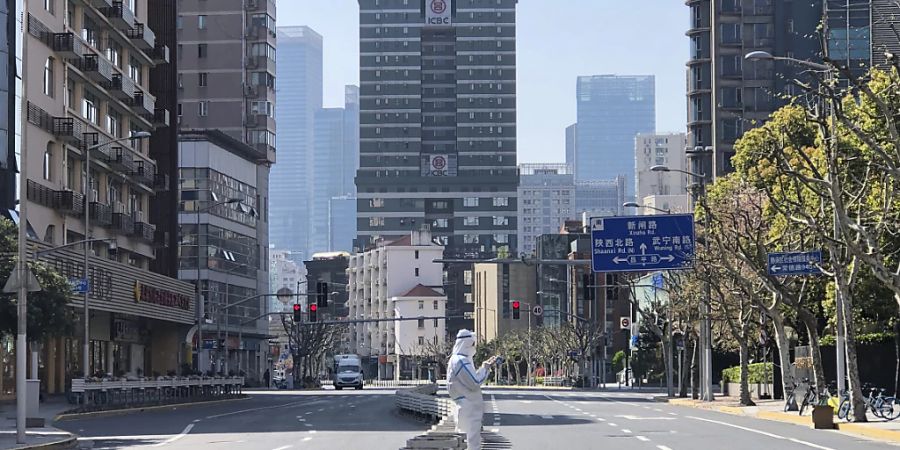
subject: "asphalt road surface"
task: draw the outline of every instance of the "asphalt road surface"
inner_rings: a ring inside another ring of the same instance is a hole
[[[626,392],[601,393],[597,392],[489,390],[485,391],[485,449],[522,449],[531,450],[566,449],[690,450],[709,449],[744,450],[865,450],[896,449],[900,447],[849,436],[832,431],[813,430],[805,427],[653,402],[649,394]],[[56,426],[79,435],[82,448],[107,449],[142,449],[159,448],[176,450],[249,449],[259,450],[320,449],[399,449],[411,438],[427,429],[428,425],[398,413],[394,405],[393,389],[368,389],[363,391],[269,392],[252,392],[249,399],[168,410],[157,410],[104,418],[92,418],[61,422]]]

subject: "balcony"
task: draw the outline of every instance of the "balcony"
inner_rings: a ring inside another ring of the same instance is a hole
[[[109,205],[98,202],[91,202],[89,207],[90,215],[90,219],[96,224],[100,226],[110,226],[112,223],[112,211]]]
[[[149,185],[153,183],[155,175],[155,170],[154,166],[150,163],[146,161],[136,161],[134,169],[131,174],[137,181],[143,184]]]
[[[110,91],[113,96],[119,99],[127,102],[135,97],[135,86],[132,80],[129,78],[120,74],[114,74],[111,81],[102,85]]]
[[[133,157],[130,151],[122,147],[113,147],[110,152],[106,161],[113,169],[128,172],[134,171],[134,164]]]
[[[156,64],[165,64],[170,62],[170,50],[166,45],[158,44],[152,49],[151,56],[152,61]]]
[[[112,214],[112,222],[111,229],[117,232],[124,234],[132,234],[134,231],[134,221],[131,215],[127,213],[121,212],[117,212]]]
[[[31,180],[27,180],[27,198],[30,202],[50,208],[55,208],[55,202],[56,194],[54,190]]]
[[[70,59],[80,59],[85,55],[86,51],[85,47],[79,38],[76,37],[74,33],[68,32],[66,33],[55,33],[52,38],[52,49],[63,58]]]
[[[143,117],[148,118],[152,117],[155,112],[155,101],[152,96],[141,91],[137,91],[132,99],[129,103],[135,113]]]
[[[101,56],[91,54],[83,57],[78,65],[79,69],[84,73],[86,77],[97,83],[108,83],[112,81],[113,77],[113,65],[107,60]]]
[[[152,122],[154,126],[159,127],[166,127],[170,125],[170,113],[168,109],[162,108],[156,108],[153,114],[153,118]]]
[[[128,7],[124,5],[122,1],[113,1],[112,6],[106,7],[102,9],[103,14],[106,16],[113,26],[126,32],[132,29],[135,25],[135,21],[133,12]]]
[[[134,27],[128,30],[126,33],[129,39],[139,48],[146,51],[154,50],[155,46],[155,34],[149,27],[142,23],[135,22]]]
[[[82,140],[84,127],[80,122],[73,118],[67,117],[54,117],[52,121],[52,134],[57,137],[66,142],[76,144],[80,143]]]
[[[258,143],[253,145],[261,156],[265,157],[267,161],[275,162],[275,147],[265,143]]]
[[[275,61],[266,56],[250,55],[247,60],[247,65],[249,69],[258,70],[265,70],[270,69],[273,73],[275,70]]]
[[[156,173],[154,177],[153,184],[153,189],[157,192],[163,192],[168,191],[170,187],[169,184],[169,178],[168,174],[160,173]]]
[[[85,201],[84,195],[70,190],[63,190],[61,191],[56,191],[56,209],[64,213],[79,216],[83,214]]]
[[[265,11],[267,4],[267,0],[247,0],[246,5],[246,9],[251,12],[260,11]]]
[[[155,233],[155,226],[151,224],[144,222],[144,218],[141,212],[141,217],[134,216],[133,218],[134,220],[133,235],[143,240],[150,242],[154,241]],[[136,215],[139,213],[135,213]]]

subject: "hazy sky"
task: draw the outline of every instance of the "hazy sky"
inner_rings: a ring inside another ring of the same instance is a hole
[[[576,120],[575,89],[577,76],[599,74],[651,74],[656,76],[657,131],[685,131],[685,64],[688,54],[688,41],[684,34],[688,25],[689,11],[682,0],[519,0],[517,21],[518,83],[518,145],[520,162],[555,162],[564,160],[564,129]],[[325,46],[325,106],[343,105],[343,85],[358,84],[358,0],[277,0],[277,22],[280,26],[307,25],[323,35]]]

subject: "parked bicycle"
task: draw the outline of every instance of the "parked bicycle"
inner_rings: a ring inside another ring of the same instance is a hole
[[[865,409],[877,417],[888,421],[892,421],[900,417],[900,406],[894,396],[884,396],[885,389],[869,388],[869,394],[865,400]],[[842,396],[841,402],[838,409],[838,419],[851,420],[851,404],[849,392],[844,392]],[[876,391],[879,394],[875,395]]]
[[[800,384],[793,382],[793,387],[788,394],[784,406],[784,412],[788,412],[790,410],[791,406],[797,404],[796,399],[797,390],[805,385],[806,389],[802,399],[799,405],[799,413],[801,416],[809,405],[815,405],[818,398],[815,387],[808,378],[803,378]]]

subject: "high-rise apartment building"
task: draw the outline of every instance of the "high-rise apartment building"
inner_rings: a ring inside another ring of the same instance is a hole
[[[655,195],[678,195],[687,194],[687,186],[696,180],[690,180],[686,174],[676,172],[689,170],[685,153],[685,133],[659,133],[657,134],[638,134],[634,141],[635,182],[636,202],[641,203],[646,196]],[[653,166],[666,166],[672,171],[652,171]]]
[[[516,159],[516,0],[429,0],[425,1],[387,0],[360,0],[360,166],[356,180],[358,199],[358,246],[363,249],[382,238],[398,237],[427,226],[437,242],[446,247],[446,256],[453,258],[478,258],[516,249],[516,189],[518,182]],[[449,268],[447,282],[454,284],[448,304],[449,314],[471,316],[472,306],[464,301],[467,286],[462,283],[462,269]],[[470,319],[449,323],[450,331],[472,323]]]
[[[575,181],[575,212],[577,219],[581,219],[586,214],[588,218],[593,217],[622,215],[624,211],[623,203],[631,196],[626,196],[626,179],[623,174],[612,179],[605,180]]]
[[[309,180],[314,159],[314,133],[316,112],[322,109],[323,93],[323,37],[307,26],[292,27],[278,27],[278,43],[280,71],[278,117],[282,126],[277,138],[278,146],[283,149],[279,156],[278,164],[273,168],[270,193],[272,242],[277,248],[287,250],[300,257],[299,261],[310,258],[311,254],[307,248],[311,235],[310,222],[311,196],[303,190],[298,190],[298,186],[312,186]]]
[[[21,17],[14,9],[15,2],[3,2],[0,6],[0,24],[3,28],[0,32],[5,37],[0,46],[0,57],[6,70],[0,70],[0,105],[0,217],[10,217],[10,210],[15,209],[17,197],[17,159],[20,147],[16,145],[17,139],[16,123],[21,120],[18,106],[21,102],[21,95],[17,89],[20,83],[11,68],[19,66],[21,57],[17,53],[17,48],[21,48]]]
[[[178,115],[181,130],[217,129],[257,149],[260,158],[275,163],[275,53],[276,37],[274,0],[178,0],[178,53],[180,101]]]
[[[634,169],[633,152],[635,135],[639,133],[651,133],[655,131],[655,76],[594,75],[577,77],[577,125],[575,131],[574,171],[576,180],[581,181],[612,179],[622,174],[626,175],[626,191],[632,195]]]
[[[758,50],[766,51],[774,55],[821,61],[821,52],[817,28],[822,18],[822,2],[817,0],[751,1],[729,0],[725,1],[695,0],[689,2],[691,26],[687,33],[690,40],[690,57],[687,74],[688,119],[687,152],[692,171],[714,178],[732,172],[731,158],[734,154],[733,145],[743,132],[764,122],[771,113],[783,104],[776,94],[801,92],[790,81],[803,69],[787,63],[744,59],[747,53]]]
[[[160,267],[152,262],[175,230],[167,222],[156,225],[156,219],[175,216],[177,203],[153,200],[159,191],[169,190],[177,176],[170,163],[178,153],[171,140],[168,107],[175,105],[175,91],[164,84],[165,73],[173,75],[167,43],[173,40],[175,20],[174,2],[163,0],[93,1],[30,0],[14,3],[27,8],[12,15],[24,20],[6,31],[17,34],[8,42],[22,44],[11,56],[20,53],[22,77],[16,89],[23,97],[21,124],[13,122],[16,113],[7,117],[5,137],[19,127],[22,133],[15,149],[27,163],[17,168],[27,180],[20,199],[27,207],[28,226],[36,232],[28,244],[34,249],[48,250],[72,243],[71,247],[50,250],[41,257],[66,278],[88,279],[88,362],[82,358],[83,336],[47,339],[41,346],[39,377],[48,393],[65,392],[66,381],[78,372],[138,375],[176,371],[192,356],[180,344],[195,322],[195,304],[191,285],[151,271]],[[70,298],[76,315],[82,314],[82,295]],[[10,64],[5,74],[14,78],[16,64]],[[84,266],[85,252],[90,266]]]
[[[328,239],[329,247],[329,251],[345,251],[350,252],[353,248],[353,242],[355,239],[357,230],[355,218],[357,213],[356,207],[357,201],[355,195],[350,195],[333,197],[330,199],[328,212],[329,228],[329,234]]]
[[[574,171],[576,148],[576,143],[577,123],[566,127],[565,132],[565,163],[570,167],[574,175]]]
[[[539,235],[558,232],[565,221],[575,218],[575,182],[571,167],[565,164],[519,164],[520,181],[518,192],[518,254],[534,255]]]

